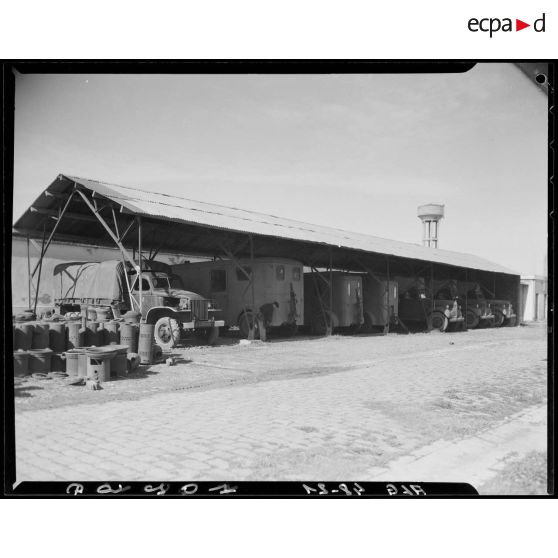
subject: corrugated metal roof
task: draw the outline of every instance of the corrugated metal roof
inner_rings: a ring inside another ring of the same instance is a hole
[[[517,273],[497,264],[474,255],[438,249],[427,248],[420,245],[387,239],[298,221],[241,209],[197,201],[177,196],[106,183],[68,175],[60,175],[59,179],[74,182],[121,205],[133,213],[176,222],[212,227],[220,229],[315,243],[388,255],[486,271],[516,275]]]

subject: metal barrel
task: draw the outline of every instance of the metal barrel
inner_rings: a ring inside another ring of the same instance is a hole
[[[123,317],[126,323],[140,324],[141,317],[141,313],[133,311],[129,311],[125,313]]]
[[[107,333],[105,329],[105,323],[103,322],[98,322],[97,335],[97,342],[98,340],[97,346],[103,346],[107,344],[106,337],[107,337]]]
[[[66,364],[66,373],[70,376],[78,376],[79,362],[79,352],[74,349],[65,352],[63,356],[65,360]]]
[[[66,361],[64,357],[64,353],[53,352],[51,356],[51,368],[50,366],[52,372],[66,372]]]
[[[97,351],[93,350],[87,350],[85,354],[87,359],[87,379],[95,379],[101,382],[111,381],[110,372],[110,360],[115,357],[116,351],[105,351],[101,350]]]
[[[163,352],[161,347],[160,346],[155,344],[154,346],[153,344],[153,358],[154,362],[161,360],[163,356]]]
[[[35,350],[42,349],[48,349],[50,340],[49,337],[49,325],[41,322],[42,323],[35,323],[33,330],[32,338],[32,342],[31,349]]]
[[[21,349],[13,352],[14,368],[14,376],[25,376],[29,374],[29,354]]]
[[[120,327],[120,344],[128,346],[128,353],[138,353],[138,332],[139,330],[137,324],[123,323]]]
[[[78,377],[83,377],[83,378],[87,377],[87,357],[85,348],[81,348],[76,350],[78,353]]]
[[[56,323],[54,322],[49,325],[49,346],[54,352],[59,353],[66,351],[66,327],[65,323]]]
[[[31,349],[32,345],[33,333],[34,329],[34,325],[30,323],[22,323],[20,322],[16,324],[16,330],[14,350],[20,349],[25,351]]]
[[[138,352],[140,356],[140,360],[141,364],[152,364],[153,360],[153,344],[154,328],[154,324],[141,323],[139,330],[139,337]]]
[[[33,349],[28,352],[29,356],[29,371],[32,373],[46,373],[50,372],[51,366],[52,351],[48,348],[44,348],[42,349]]]
[[[89,321],[86,328],[85,333],[85,346],[100,346],[99,339],[98,328],[99,324],[95,321]]]
[[[116,351],[114,358],[110,362],[110,370],[112,376],[125,375],[127,371],[127,353],[128,347],[124,345],[114,345],[110,347]]]
[[[83,334],[81,331],[81,323],[77,321],[72,321],[67,323],[68,335],[68,348],[69,350],[77,348],[83,346],[84,343]]]
[[[105,344],[114,345],[118,345],[120,342],[120,334],[119,330],[120,324],[116,321],[109,321],[104,324],[105,334]]]

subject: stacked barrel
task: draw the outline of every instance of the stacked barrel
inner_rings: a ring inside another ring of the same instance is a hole
[[[140,364],[152,364],[155,357],[159,359],[162,355],[161,348],[153,344],[154,325],[140,323],[141,314],[129,312],[117,320],[110,318],[111,308],[83,306],[80,314],[72,313],[68,319],[62,316],[49,320],[30,320],[31,313],[17,315],[13,325],[14,375],[20,377],[33,374],[44,375],[56,375],[93,379],[103,382],[136,369]]]

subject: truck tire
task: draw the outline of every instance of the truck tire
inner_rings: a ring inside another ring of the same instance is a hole
[[[500,327],[504,324],[505,318],[505,316],[500,310],[496,309],[494,311],[494,319],[493,323],[494,327]]]
[[[479,324],[480,320],[479,316],[472,310],[467,310],[465,315],[466,325],[467,329],[472,329],[476,328]]]
[[[155,324],[154,333],[155,343],[161,347],[163,351],[170,350],[176,346],[180,338],[180,329],[176,320],[167,316],[165,317],[159,318]]]
[[[435,311],[430,314],[431,319],[430,320],[433,330],[437,330],[441,332],[445,332],[449,325],[449,321],[446,315],[442,312]]]

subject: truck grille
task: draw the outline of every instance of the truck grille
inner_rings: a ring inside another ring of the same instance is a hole
[[[191,300],[191,307],[192,315],[193,319],[200,320],[208,320],[208,300]]]

